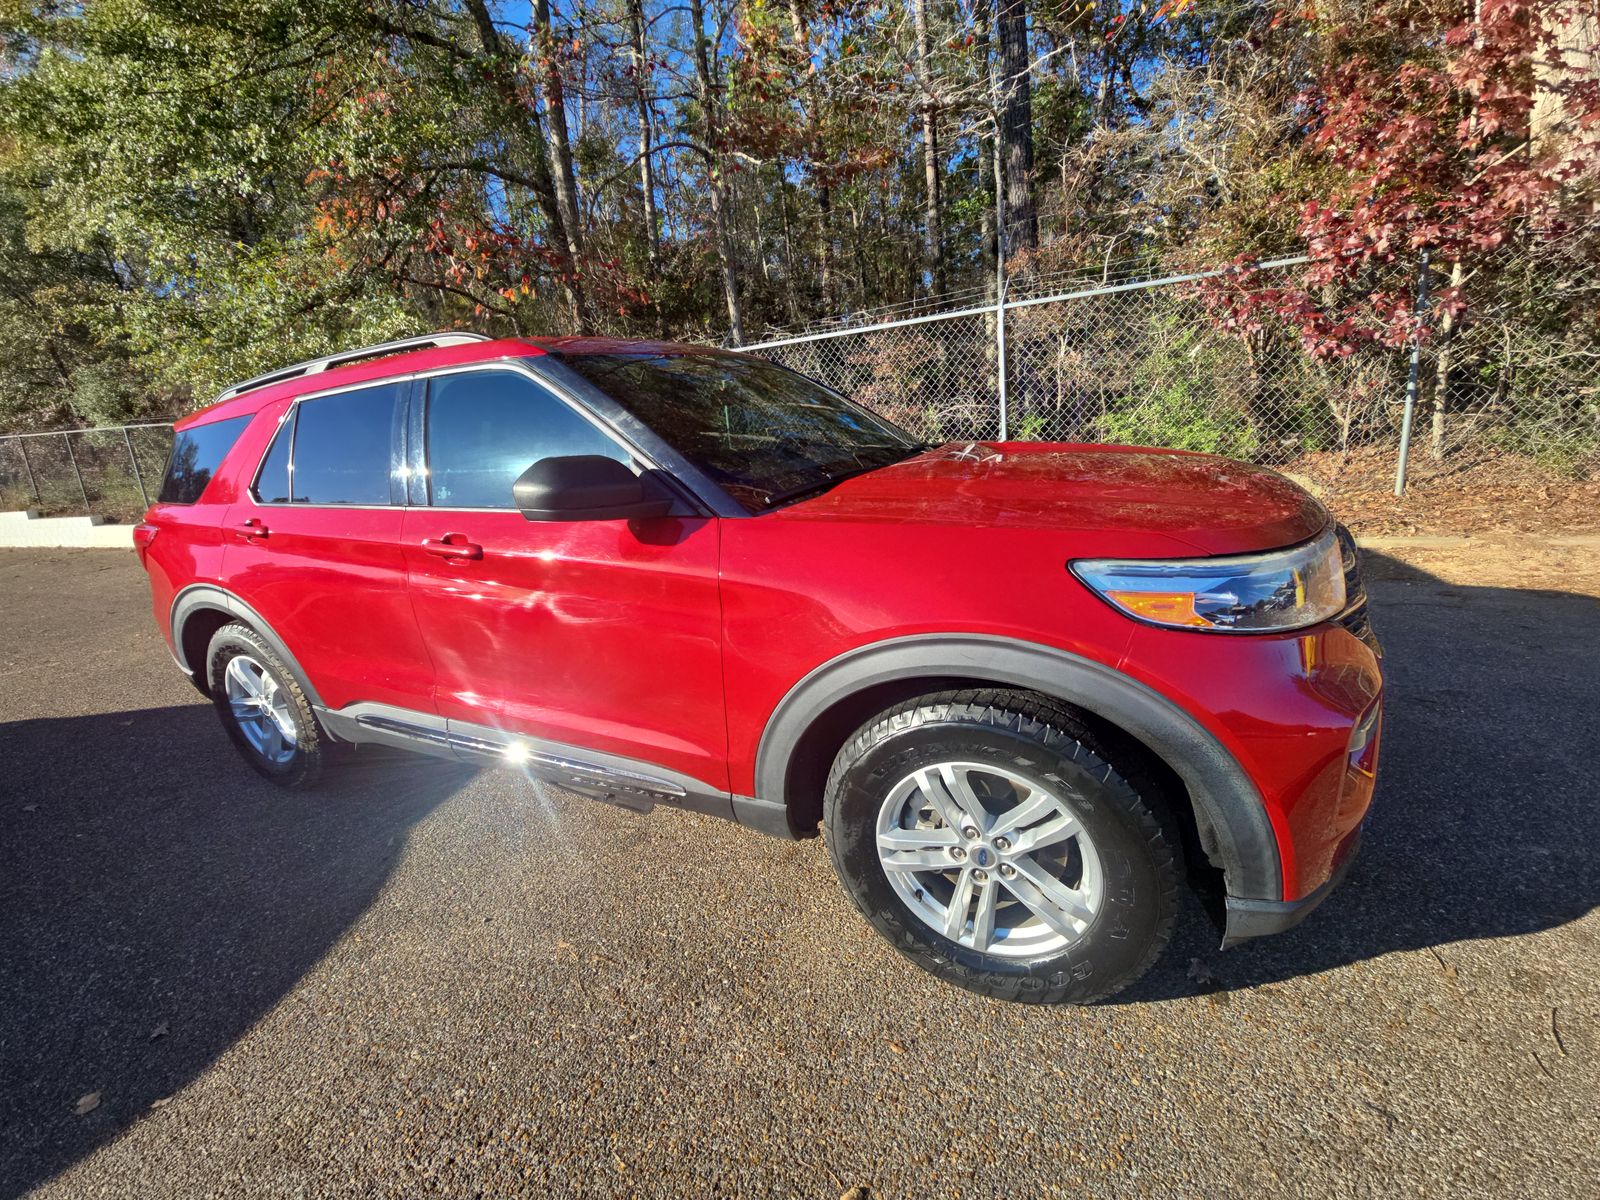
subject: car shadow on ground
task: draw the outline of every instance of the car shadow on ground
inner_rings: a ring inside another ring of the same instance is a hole
[[[18,1196],[90,1152],[187,1084],[281,1000],[371,904],[403,852],[409,828],[471,779],[471,771],[456,764],[385,752],[355,754],[334,779],[311,793],[283,792],[248,770],[219,731],[210,706],[197,704],[71,718],[24,720],[0,726],[0,928],[0,1131],[0,1196]]]
[[[1600,907],[1600,804],[1596,804],[1596,753],[1600,748],[1600,599],[1562,592],[1453,585],[1379,553],[1363,555],[1377,631],[1386,651],[1387,697],[1379,785],[1359,856],[1343,885],[1297,929],[1218,954],[1215,926],[1191,907],[1171,949],[1150,975],[1111,1002],[1124,1004],[1216,993],[1310,975],[1395,951],[1432,949],[1447,972],[1452,942],[1522,935],[1561,926]]]

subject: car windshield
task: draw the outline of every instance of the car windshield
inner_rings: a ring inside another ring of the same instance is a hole
[[[666,442],[700,468],[753,514],[823,489],[843,478],[905,459],[922,448],[915,439],[820,384],[774,364],[742,355],[697,351],[557,354],[562,363],[628,408]]]

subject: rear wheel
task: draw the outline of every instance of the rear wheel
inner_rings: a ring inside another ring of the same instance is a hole
[[[826,844],[848,894],[875,928],[912,961],[942,978],[987,996],[1038,1003],[1087,1003],[1121,990],[1149,968],[1169,940],[1179,907],[1180,850],[1156,787],[1137,759],[1106,747],[1065,709],[1032,694],[1008,691],[962,691],[919,698],[881,714],[862,727],[840,753],[829,778],[824,811]]]
[[[323,768],[327,745],[303,689],[291,670],[254,630],[238,622],[221,627],[211,640],[207,656],[209,689],[219,718],[241,754],[258,772],[284,787],[305,788],[315,783]]]

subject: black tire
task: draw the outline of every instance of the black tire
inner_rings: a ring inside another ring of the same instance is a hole
[[[941,979],[992,998],[1043,1004],[1096,1002],[1126,987],[1148,970],[1165,948],[1178,917],[1183,876],[1179,836],[1153,777],[1135,755],[1103,743],[1063,707],[1033,693],[1003,690],[964,690],[919,697],[880,713],[860,728],[838,753],[826,785],[823,836],[846,893],[875,928],[902,954]],[[1093,845],[1104,881],[1101,905],[1074,942],[1041,957],[1007,957],[961,945],[914,913],[890,883],[876,847],[879,810],[898,783],[922,767],[958,761],[999,767],[1040,784],[1070,810]]]
[[[328,738],[318,724],[301,682],[259,634],[245,624],[231,623],[219,629],[210,642],[207,654],[207,677],[214,706],[227,733],[246,761],[258,772],[280,786],[293,789],[313,787],[322,773],[330,748]],[[226,675],[231,661],[243,657],[254,663],[276,684],[283,702],[279,711],[286,713],[295,733],[292,751],[283,761],[276,761],[253,744],[229,700]]]

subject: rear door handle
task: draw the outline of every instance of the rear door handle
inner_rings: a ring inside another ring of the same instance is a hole
[[[424,551],[437,557],[459,560],[475,560],[483,558],[482,546],[468,541],[463,534],[448,534],[441,538],[435,539],[425,539],[421,544]]]
[[[232,527],[235,535],[244,540],[254,540],[268,538],[270,530],[259,519],[251,518]]]

